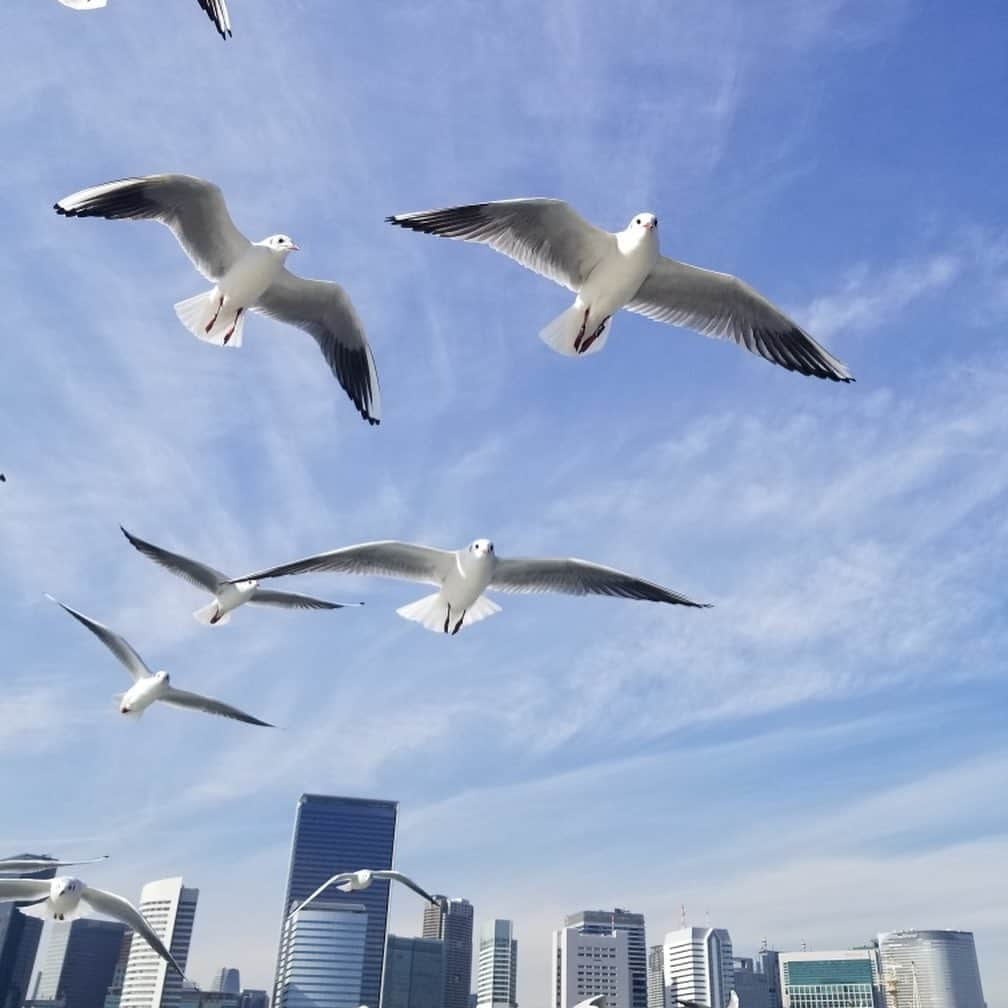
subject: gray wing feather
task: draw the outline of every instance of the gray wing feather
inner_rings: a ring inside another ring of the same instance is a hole
[[[136,651],[125,639],[105,626],[60,602],[51,596],[47,596],[99,638],[113,654],[124,666],[135,681],[150,675],[150,670]]]
[[[76,861],[60,861],[48,859],[0,859],[0,873],[29,873],[54,868],[61,868],[101,862],[107,859],[109,855],[105,855],[98,858]]]
[[[164,567],[193,585],[215,594],[221,585],[228,581],[227,575],[210,567],[179,554],[174,553],[142,540],[128,532],[124,527],[120,526],[122,532],[129,542],[140,552],[154,562]]]
[[[406,886],[431,903],[436,904],[434,897],[427,892],[411,879],[400,872],[388,870],[390,871],[374,871],[372,874],[374,878],[394,880]]]
[[[143,938],[157,954],[176,970],[180,977],[185,978],[185,974],[161,940],[138,910],[122,897],[99,889],[85,886],[80,897],[96,911],[115,918],[129,927]]]
[[[46,880],[24,879],[0,879],[0,900],[32,900],[48,896],[50,891],[50,882]]]
[[[707,607],[678,593],[611,568],[574,558],[514,558],[499,560],[489,588],[510,593],[558,593],[576,595],[601,595],[698,607]]]
[[[259,299],[254,309],[268,316],[306,331],[314,338],[332,372],[365,420],[374,426],[381,420],[381,403],[380,388],[374,359],[361,322],[346,292],[335,282],[303,279],[284,269],[278,278]]]
[[[225,0],[197,0],[200,8],[206,13],[213,23],[221,37],[225,39],[232,34],[228,9]]]
[[[206,180],[181,174],[163,174],[114,181],[79,191],[58,201],[53,208],[61,215],[71,217],[100,217],[106,219],[155,220],[170,228],[196,268],[211,281],[218,281],[249,246],[249,242],[234,225],[220,189]]]
[[[274,727],[271,724],[256,718],[235,707],[211,698],[191,692],[170,687],[161,695],[160,700],[170,705],[182,708],[197,710],[206,713],[225,717],[256,726]]]
[[[754,289],[734,276],[703,269],[662,257],[626,308],[657,321],[687,327],[712,338],[726,338],[778,365],[805,375],[843,382],[854,381],[846,366]]]
[[[574,291],[579,290],[596,265],[615,246],[615,236],[588,223],[564,201],[544,198],[527,198],[467,205],[391,216],[386,221],[404,228],[440,236],[486,244],[524,266]]]
[[[304,900],[299,904],[298,909],[302,909],[313,901],[327,889],[334,884],[346,881],[352,877],[352,873],[341,873],[331,877],[321,885]]]
[[[396,541],[377,541],[346,547],[277,566],[249,575],[250,579],[258,580],[275,577],[312,572],[330,572],[391,577],[438,585],[442,582],[455,560],[454,552]]]
[[[336,603],[300,594],[257,588],[249,600],[250,604],[259,604],[275,606],[283,608],[309,610],[332,610],[339,609],[349,606],[359,606],[361,603]]]

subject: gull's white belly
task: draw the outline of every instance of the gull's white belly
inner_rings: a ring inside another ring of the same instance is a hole
[[[226,304],[233,307],[248,307],[255,303],[263,292],[272,284],[282,268],[282,262],[266,248],[253,244],[221,279],[217,285],[218,292],[224,297]]]
[[[494,564],[483,560],[470,560],[467,556],[462,562],[458,561],[441,586],[441,595],[454,611],[468,609],[484,592],[492,579]]]
[[[122,706],[127,708],[132,712],[139,712],[144,710],[156,701],[164,690],[164,683],[153,677],[147,677],[134,684],[123,696]]]
[[[579,300],[591,309],[593,317],[601,319],[624,307],[634,296],[653,267],[657,256],[647,245],[643,244],[626,252],[618,251],[600,263],[590,275],[579,292]]]
[[[58,896],[49,895],[49,908],[54,915],[70,915],[77,909],[80,901],[80,893],[76,891],[64,893]]]
[[[230,612],[242,605],[250,599],[255,590],[256,586],[253,582],[242,582],[238,584],[226,584],[221,587],[216,596],[217,603],[222,615]]]

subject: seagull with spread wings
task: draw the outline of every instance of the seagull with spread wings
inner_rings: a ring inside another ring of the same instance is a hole
[[[299,247],[285,234],[277,234],[252,244],[232,222],[221,189],[204,179],[178,174],[163,174],[115,181],[85,189],[59,200],[54,207],[58,214],[69,217],[98,217],[108,219],[155,220],[170,228],[197,270],[215,284],[212,289],[174,305],[180,321],[200,340],[223,346],[240,347],[247,310],[255,311],[304,330],[314,338],[332,372],[365,420],[375,426],[381,419],[380,389],[373,356],[360,320],[346,292],[338,283],[302,278],[286,270],[285,261]]]
[[[574,304],[539,333],[542,339],[557,353],[574,356],[602,350],[609,333],[613,314],[622,307],[660,322],[687,327],[708,336],[728,339],[778,365],[801,374],[842,382],[854,381],[847,367],[758,292],[734,276],[702,269],[660,255],[657,217],[650,213],[637,213],[623,231],[611,234],[587,222],[565,202],[556,199],[530,198],[483,203],[388,216],[389,223],[419,232],[484,244],[576,293]]]
[[[44,904],[46,914],[60,921],[75,914],[82,903],[99,913],[112,917],[125,924],[137,934],[185,980],[185,974],[162,941],[138,910],[123,897],[88,886],[79,879],[71,877],[57,877],[52,879],[0,879],[0,900],[6,901],[13,900]]]
[[[364,603],[335,603],[305,595],[263,589],[255,580],[233,582],[223,573],[180,554],[174,553],[140,539],[120,526],[125,537],[140,553],[195,586],[211,593],[214,597],[213,601],[192,613],[196,620],[207,625],[223,625],[230,621],[230,612],[247,603],[291,609],[312,610],[335,610],[350,606],[360,606]]]
[[[199,6],[208,16],[213,23],[221,37],[227,39],[232,33],[229,13],[227,7],[226,0],[197,0]],[[103,8],[107,5],[108,0],[58,0],[62,5],[77,10],[91,10]]]
[[[273,726],[223,702],[198,694],[178,689],[172,686],[167,671],[152,672],[128,641],[105,626],[47,595],[53,601],[94,634],[112,653],[127,670],[134,682],[130,689],[118,697],[120,714],[139,718],[146,709],[158,701],[174,706],[230,718],[251,725],[269,727]]]
[[[341,873],[333,876],[320,886],[299,905],[298,909],[303,909],[312,902],[332,885],[343,892],[349,892],[367,889],[376,881],[383,880],[399,882],[412,890],[431,903],[437,906],[437,900],[404,874],[393,870],[380,870],[362,869],[357,871]]]
[[[455,635],[463,628],[501,611],[499,606],[484,595],[486,589],[517,593],[558,593],[574,595],[603,595],[706,608],[680,594],[609,567],[573,558],[499,558],[490,539],[477,539],[465,548],[453,551],[396,541],[381,541],[349,546],[250,574],[249,579],[260,580],[287,575],[324,571],[392,577],[438,586],[437,592],[396,610],[399,615],[432,631]]]

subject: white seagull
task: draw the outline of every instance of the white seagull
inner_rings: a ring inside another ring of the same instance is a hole
[[[685,1008],[711,1008],[707,1004],[693,1000],[686,1000],[676,998],[677,1003]],[[739,1008],[740,1002],[736,992],[733,988],[730,993],[726,1008]]]
[[[24,879],[0,879],[0,900],[15,900],[45,904],[45,912],[59,921],[74,915],[82,902],[97,912],[114,918],[125,924],[139,935],[185,980],[184,973],[161,940],[144,918],[128,901],[117,895],[85,885],[80,879],[65,876],[46,880]]]
[[[379,541],[345,547],[260,571],[248,577],[255,580],[318,571],[385,576],[439,586],[437,592],[396,610],[399,615],[436,632],[457,634],[460,629],[501,611],[499,606],[484,595],[486,589],[516,593],[550,592],[577,595],[604,595],[706,608],[682,595],[614,569],[575,558],[498,558],[492,541],[479,538],[465,548],[453,551],[396,541]]]
[[[180,690],[171,686],[169,674],[161,670],[154,674],[124,637],[48,595],[46,597],[55,602],[98,637],[127,670],[134,681],[134,685],[118,698],[120,713],[137,718],[153,703],[161,701],[172,706],[196,710],[237,720],[247,724],[269,727],[273,726],[223,702],[196,693]]]
[[[199,339],[218,345],[241,346],[246,310],[252,310],[305,330],[316,340],[329,367],[365,420],[374,425],[382,419],[379,384],[373,356],[361,323],[344,289],[334,282],[304,279],[289,272],[284,265],[288,255],[299,248],[288,236],[279,233],[252,244],[233,224],[220,188],[204,179],[178,174],[163,174],[115,181],[85,189],[59,200],[53,207],[61,216],[158,221],[170,228],[196,269],[216,285],[209,291],[175,304],[178,319]]]
[[[221,37],[225,39],[232,34],[230,19],[226,0],[197,0],[199,6],[208,16],[213,23]],[[58,0],[62,5],[77,10],[91,10],[103,8],[107,5],[108,0]]]
[[[28,874],[44,870],[76,866],[97,863],[108,859],[108,855],[104,855],[97,858],[79,861],[61,861],[45,858],[18,858],[0,859],[0,874]]]
[[[391,870],[378,870],[362,869],[354,872],[346,872],[335,875],[320,886],[300,904],[298,909],[302,909],[316,899],[328,888],[333,885],[342,892],[349,892],[367,889],[377,880],[396,881],[406,886],[434,905],[438,905],[434,898],[411,879],[399,872]]]
[[[388,222],[416,231],[485,244],[576,293],[575,303],[541,331],[540,336],[556,353],[573,356],[601,350],[607,339],[613,314],[623,307],[658,321],[691,328],[707,336],[727,338],[774,363],[802,374],[843,382],[854,381],[847,367],[756,291],[734,276],[705,270],[660,255],[657,219],[652,213],[638,213],[622,232],[610,233],[591,225],[562,200],[528,197],[390,216]]]
[[[214,596],[214,601],[192,613],[196,620],[207,625],[222,625],[229,622],[231,612],[245,603],[273,606],[290,609],[317,610],[335,610],[350,606],[360,606],[364,603],[335,603],[305,595],[262,589],[256,580],[232,582],[225,574],[199,562],[161,548],[138,538],[120,526],[125,537],[142,554],[197,587],[205,589]]]

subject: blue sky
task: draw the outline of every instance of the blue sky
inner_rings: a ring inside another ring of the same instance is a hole
[[[399,864],[430,888],[473,900],[477,918],[513,917],[520,944],[520,1003],[531,1008],[547,998],[549,933],[567,911],[618,904],[645,912],[653,943],[687,914],[730,928],[737,949],[848,946],[901,926],[974,929],[988,1003],[1008,1008],[1008,919],[1000,877],[1006,854],[1005,576],[1008,571],[1008,216],[1003,5],[830,0],[575,3],[232,1],[235,39],[223,45],[191,1],[118,0],[88,16],[39,0],[7,10],[0,49],[6,255],[0,436],[0,633],[5,655],[0,715],[4,848],[114,857],[89,880],[135,897],[144,881],[177,873],[202,890],[189,972],[205,983],[220,964],[238,965],[248,987],[271,983],[294,800],[305,790],[400,800]],[[557,195],[612,230],[643,209],[659,215],[665,254],[742,276],[791,313],[853,369],[859,383],[843,387],[791,375],[733,347],[623,313],[604,352],[579,361],[552,355],[534,334],[570,302],[568,293],[489,252],[389,228],[387,213],[521,195]],[[171,305],[205,286],[161,227],[58,219],[55,199],[109,178],[176,169],[219,182],[239,226],[254,239],[283,230],[302,246],[291,267],[345,284],[368,330],[382,380],[386,421],[372,430],[359,419],[306,335],[254,317],[238,352],[198,344],[176,321]],[[706,612],[599,599],[502,597],[503,614],[448,640],[394,616],[424,590],[408,584],[317,576],[288,586],[368,605],[332,614],[243,611],[217,633],[190,619],[203,597],[129,549],[119,526],[235,573],[360,540],[397,537],[451,547],[488,535],[502,554],[574,554],[619,566],[717,605]],[[283,726],[273,733],[157,708],[135,726],[113,711],[126,677],[95,640],[41,597],[46,590],[123,632],[153,665]],[[392,930],[416,934],[422,907],[396,893]]]

